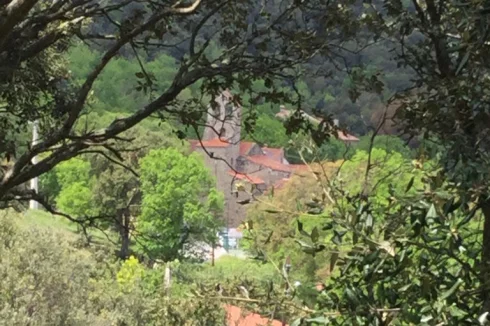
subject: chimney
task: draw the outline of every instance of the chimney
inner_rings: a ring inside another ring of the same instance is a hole
[[[337,119],[333,119],[334,126],[338,127],[339,125],[339,120]]]

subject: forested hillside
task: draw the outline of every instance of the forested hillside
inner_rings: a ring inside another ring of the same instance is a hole
[[[340,120],[341,124],[355,135],[362,136],[375,129],[388,99],[395,93],[409,88],[412,84],[413,70],[401,67],[397,61],[397,55],[392,41],[381,39],[373,40],[370,34],[364,36],[360,34],[355,41],[345,40],[331,49],[333,60],[315,59],[302,66],[296,79],[278,85],[281,91],[288,93],[300,92],[302,100],[301,106],[305,111],[319,115],[331,115]],[[134,111],[149,100],[152,94],[158,94],[169,86],[189,45],[189,41],[185,36],[183,41],[168,47],[151,47],[143,52],[137,47],[122,51],[116,60],[111,61],[94,85],[91,109],[100,114],[107,112],[123,114]],[[99,40],[95,43],[76,43],[67,53],[68,67],[74,80],[81,81],[87,76],[106,47],[104,41]],[[285,146],[286,141],[270,130],[280,129],[273,115],[279,111],[279,103],[269,103],[256,104],[257,114],[257,134],[262,129],[268,129],[272,136],[261,135],[257,137],[265,143]],[[364,92],[355,97],[355,84],[361,70],[365,80],[374,74],[384,86],[381,94]],[[198,82],[180,93],[178,100],[183,103],[191,99],[201,99],[200,86]],[[113,24],[105,20],[90,26],[90,33],[97,35],[115,33]],[[205,51],[209,61],[220,56],[224,48],[212,41]],[[269,81],[260,78],[252,81],[253,93],[267,91]],[[140,64],[155,77],[152,87],[144,91],[144,76]],[[245,106],[252,94],[248,92],[242,92],[231,85],[228,87],[241,96]],[[361,12],[366,6],[359,2],[352,7],[353,12]],[[135,5],[125,7],[125,12],[132,12],[141,6]],[[270,6],[272,16],[280,7],[271,2]],[[205,37],[213,31],[203,26],[202,31]],[[382,1],[374,1],[373,6],[383,8]],[[386,129],[385,132],[397,134],[396,129]],[[258,50],[249,48],[251,56]],[[203,99],[203,103],[210,101],[208,97]],[[408,7],[412,10],[410,3],[406,0]]]

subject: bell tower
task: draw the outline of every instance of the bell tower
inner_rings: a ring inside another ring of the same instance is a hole
[[[203,140],[207,140],[220,139],[221,141],[229,143],[226,149],[226,160],[232,167],[236,166],[238,158],[240,154],[241,124],[241,107],[233,102],[233,95],[227,90],[225,90],[214,99],[213,105],[208,105],[207,120],[203,136]]]
[[[241,106],[233,104],[233,96],[227,89],[215,98],[214,105],[209,105],[208,109],[206,126],[204,131],[203,140],[209,140],[217,138],[230,143],[230,145],[239,144],[241,136]]]

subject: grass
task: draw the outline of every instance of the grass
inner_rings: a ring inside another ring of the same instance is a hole
[[[77,224],[72,222],[65,218],[60,216],[57,216],[41,210],[28,210],[20,214],[16,214],[13,216],[17,216],[17,224],[22,228],[35,227],[52,231],[59,232],[71,239],[75,240],[82,235]],[[92,241],[97,244],[111,245],[111,241],[115,241],[117,239],[117,235],[110,231],[105,232],[95,229],[89,229],[88,234],[92,237]],[[6,211],[7,215],[8,211]]]
[[[281,279],[281,275],[277,271],[270,263],[264,263],[255,261],[251,259],[246,259],[229,256],[223,256],[216,260],[214,268],[209,262],[202,265],[202,270],[199,271],[199,276],[205,279],[216,279],[217,281],[232,278],[244,279],[265,280],[263,279],[277,280]]]

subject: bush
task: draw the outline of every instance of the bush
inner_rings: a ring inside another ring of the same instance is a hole
[[[167,296],[157,287],[149,288],[156,276],[161,276],[161,270],[148,269],[132,261],[122,264],[110,258],[109,253],[103,251],[93,252],[86,249],[76,249],[65,235],[58,232],[33,228],[22,230],[13,222],[17,216],[9,212],[0,215],[0,318],[2,325],[33,325],[37,326],[52,325],[201,325],[209,324],[216,325],[222,324],[224,314],[216,302],[210,302],[203,298],[182,298]],[[144,277],[132,277],[136,274],[141,275],[144,268]]]

